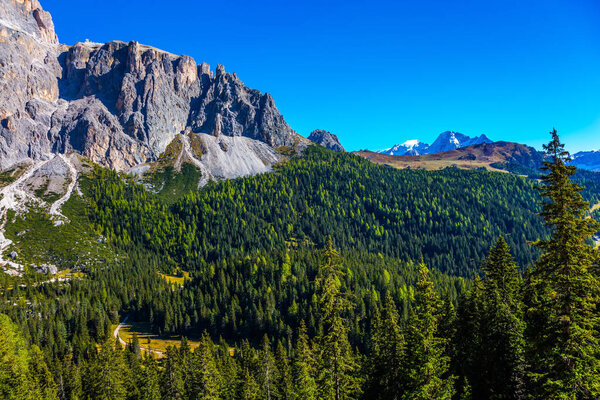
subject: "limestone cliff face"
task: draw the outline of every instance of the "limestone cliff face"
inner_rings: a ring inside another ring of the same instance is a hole
[[[277,109],[271,96],[246,87],[235,74],[226,73],[224,67],[219,65],[214,74],[206,63],[198,64],[189,56],[177,56],[136,42],[78,43],[70,47],[59,44],[50,15],[42,9],[37,0],[0,0],[0,168],[6,168],[26,158],[37,159],[48,158],[53,153],[77,152],[100,164],[121,170],[156,159],[181,131],[203,132],[215,136],[242,136],[263,142],[273,147],[301,145],[307,141],[292,130]]]

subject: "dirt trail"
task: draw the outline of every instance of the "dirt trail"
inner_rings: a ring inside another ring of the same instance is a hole
[[[122,322],[116,327],[113,333],[114,338],[119,340],[119,341],[123,346],[127,346],[128,342],[127,344],[119,335],[119,330],[125,326],[128,319],[127,315]],[[141,351],[149,352],[153,353],[159,356],[163,356],[164,353],[154,350],[146,348],[140,346]]]

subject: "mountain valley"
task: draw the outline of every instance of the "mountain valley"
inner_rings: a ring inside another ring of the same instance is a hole
[[[598,151],[578,152],[569,159],[555,129],[543,152],[527,145],[444,131],[431,145],[412,139],[380,151],[347,151],[337,134],[317,128],[305,139],[286,122],[271,95],[248,87],[220,64],[216,67],[133,41],[60,43],[51,17],[37,0],[0,0],[0,398],[10,400],[236,400],[541,399],[556,398],[589,400],[600,397],[600,280],[597,273],[600,257],[600,159]]]

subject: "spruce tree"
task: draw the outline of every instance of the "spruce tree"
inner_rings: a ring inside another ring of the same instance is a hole
[[[142,376],[140,388],[141,400],[161,400],[160,383],[160,373],[158,364],[153,354],[148,353],[144,357],[142,363],[143,367],[142,372]]]
[[[178,350],[173,345],[167,348],[165,360],[163,366],[161,380],[162,398],[165,400],[180,400],[184,399],[185,391],[185,385],[182,366],[181,364]]]
[[[31,355],[21,331],[11,320],[7,315],[0,314],[0,398],[8,400],[33,400],[44,399],[52,400],[57,397],[54,391],[54,387],[51,377],[47,376],[45,363],[40,357],[41,353],[36,353],[33,361],[30,359]],[[34,369],[44,371],[45,388],[39,388],[37,385],[40,378],[36,379],[31,369],[33,363],[40,363]]]
[[[334,249],[331,237],[330,236],[323,255],[323,261],[316,280],[316,286],[320,295],[319,300],[320,312],[323,323],[323,333],[319,339],[319,365],[318,392],[320,398],[339,400],[353,399],[358,398],[361,392],[361,387],[359,365],[348,339],[348,330],[344,316],[346,312],[354,307],[347,294],[341,291],[342,281],[345,274],[341,265],[339,253]]]
[[[57,387],[51,372],[44,359],[44,355],[38,346],[33,345],[30,352],[31,354],[30,368],[33,379],[33,383],[40,392],[42,400],[57,400]]]
[[[529,344],[530,372],[533,394],[536,398],[592,399],[600,397],[600,346],[597,329],[599,322],[598,304],[600,299],[600,281],[597,274],[598,253],[588,241],[599,228],[598,223],[589,216],[589,203],[583,200],[581,193],[582,188],[570,180],[577,168],[567,164],[570,156],[559,139],[557,132],[552,130],[552,140],[544,148],[548,157],[542,169],[546,172],[542,179],[544,184],[540,189],[543,198],[541,215],[552,232],[552,238],[534,243],[542,250],[542,255],[527,280],[531,286],[527,314]]]
[[[405,346],[404,339],[399,324],[399,315],[394,302],[389,293],[387,293],[381,313],[377,313],[375,317],[371,351],[368,360],[368,376],[365,391],[365,397],[372,399],[396,399],[404,391],[402,371]]]
[[[407,371],[407,386],[402,398],[414,400],[439,399],[451,399],[454,394],[454,376],[448,376],[450,358],[445,353],[448,339],[439,336],[439,324],[441,303],[433,287],[427,267],[421,262],[414,308],[409,318],[406,334],[406,359],[405,363]]]
[[[291,367],[287,353],[281,341],[278,340],[275,355],[276,374],[275,379],[275,398],[282,400],[290,400],[294,398],[292,379],[292,372]]]
[[[482,269],[485,275],[484,283],[484,299],[483,308],[479,325],[481,338],[479,353],[483,355],[482,364],[475,366],[486,373],[481,377],[485,380],[478,383],[477,387],[482,391],[478,393],[473,393],[476,398],[502,399],[524,399],[526,395],[525,390],[524,330],[523,309],[520,292],[520,276],[512,257],[508,246],[503,237],[499,237],[495,245],[491,249]]]
[[[485,364],[483,360],[482,347],[483,338],[481,324],[483,311],[484,295],[483,283],[477,274],[473,280],[473,285],[471,289],[460,296],[458,304],[456,329],[455,358],[453,362],[454,373],[460,377],[460,382],[469,382],[469,390],[474,391],[479,390],[478,384],[485,382],[485,378],[486,372],[480,367]],[[458,384],[458,389],[462,395],[463,385]]]
[[[191,388],[191,392],[187,397],[200,400],[218,400],[220,397],[219,393],[220,377],[215,358],[214,349],[214,345],[208,334],[205,332],[202,337],[199,346],[194,350],[191,361],[191,375],[189,379]]]
[[[277,374],[275,360],[275,358],[271,350],[271,343],[266,333],[263,338],[263,343],[259,355],[261,381],[261,385],[263,396],[266,400],[272,400],[275,396],[275,387],[276,389],[275,381]]]
[[[308,335],[306,331],[306,324],[301,320],[297,342],[294,350],[293,369],[294,391],[298,399],[313,400],[317,399],[317,389],[315,376],[316,374],[316,361]]]
[[[250,400],[260,398],[262,393],[262,386],[256,377],[261,373],[260,360],[255,349],[253,349],[250,345],[247,339],[242,341],[242,346],[236,350],[236,357],[239,365],[237,377],[237,387],[238,393],[237,397],[242,400]]]
[[[124,400],[126,393],[124,383],[124,361],[121,353],[120,346],[115,346],[112,336],[104,342],[97,356],[89,361],[83,383],[84,394],[89,398],[104,400]]]

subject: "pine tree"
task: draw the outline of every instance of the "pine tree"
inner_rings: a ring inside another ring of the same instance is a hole
[[[445,353],[447,339],[439,336],[440,301],[429,278],[429,272],[426,266],[421,262],[420,269],[420,277],[417,285],[414,309],[409,318],[406,334],[406,350],[407,386],[402,399],[422,400],[431,399],[451,399],[454,394],[454,376],[448,376],[450,358]]]
[[[251,400],[260,398],[262,393],[261,386],[255,377],[259,375],[261,370],[260,365],[260,361],[255,350],[249,344],[248,340],[243,340],[241,348],[237,349],[235,353],[239,365],[237,377],[238,398],[242,400]]]
[[[175,347],[171,346],[167,348],[165,360],[163,367],[161,380],[162,398],[165,400],[180,400],[184,399],[185,388],[184,383],[184,378],[178,350]]]
[[[88,398],[103,400],[120,400],[125,399],[124,374],[124,362],[120,350],[116,347],[114,342],[111,337],[104,342],[97,356],[89,362],[83,382],[84,391]]]
[[[34,400],[45,399],[52,400],[56,398],[53,382],[46,372],[47,368],[43,359],[40,360],[41,353],[35,353],[33,363],[39,364],[33,368],[40,371],[44,371],[42,380],[45,381],[45,388],[36,387],[41,377],[36,378],[31,369],[32,365],[31,355],[24,338],[20,330],[10,319],[7,315],[0,314],[0,398],[8,400]]]
[[[455,357],[453,361],[454,373],[460,377],[460,381],[465,382],[470,382],[469,389],[471,391],[479,390],[478,383],[485,382],[486,372],[481,367],[484,363],[484,358],[481,350],[483,341],[481,323],[483,311],[484,295],[483,283],[477,274],[473,280],[473,285],[471,289],[460,296],[458,304],[456,330]],[[459,385],[457,386],[462,395],[463,386]]]
[[[259,355],[261,381],[261,385],[263,396],[266,400],[271,400],[275,394],[275,381],[277,374],[275,362],[275,358],[271,350],[271,344],[267,335],[265,334],[263,338],[263,343]]]
[[[161,400],[160,385],[160,373],[158,364],[153,354],[147,354],[143,359],[142,363],[143,367],[142,373],[142,377],[140,386],[141,400]]]
[[[482,270],[485,274],[484,287],[484,302],[479,326],[482,339],[480,343],[482,347],[479,352],[483,355],[482,364],[475,367],[485,372],[484,381],[478,382],[478,386],[484,390],[480,393],[474,393],[476,398],[502,399],[524,399],[526,395],[525,390],[524,329],[523,310],[520,292],[520,278],[519,273],[510,253],[509,248],[503,237],[499,237],[495,245],[491,249]]]
[[[217,400],[221,397],[219,395],[220,375],[216,363],[214,351],[214,344],[206,332],[202,336],[199,346],[194,351],[192,359],[191,378],[190,376],[191,386],[191,392],[187,397],[200,400]]]
[[[552,130],[552,140],[544,146],[548,159],[544,164],[543,186],[539,189],[544,198],[541,215],[552,230],[552,237],[548,240],[540,240],[535,243],[543,252],[528,280],[531,285],[527,315],[528,327],[530,370],[534,396],[538,398],[590,399],[600,397],[600,346],[597,329],[599,322],[598,305],[600,297],[600,282],[596,272],[598,259],[597,252],[587,241],[599,229],[598,222],[588,217],[589,205],[581,196],[581,187],[570,180],[577,168],[567,165],[569,155],[560,141],[557,132]]]
[[[399,326],[399,315],[394,302],[389,293],[387,293],[381,313],[377,313],[375,318],[371,352],[368,361],[368,378],[366,384],[366,388],[365,397],[372,399],[396,399],[405,389],[403,386],[404,380],[402,374],[402,361],[404,356],[405,344],[403,335]]]
[[[311,346],[304,321],[301,321],[297,342],[294,351],[293,365],[294,391],[298,399],[313,400],[317,399],[317,389],[315,377],[316,373],[316,361]]]
[[[33,380],[33,383],[40,392],[42,399],[49,400],[58,399],[57,394],[57,388],[53,376],[44,359],[44,355],[38,347],[34,345],[31,349],[31,355],[30,368]]]
[[[80,371],[78,367],[73,361],[71,355],[67,355],[60,360],[55,360],[53,367],[59,400],[76,400],[82,398],[82,384]]]
[[[254,377],[250,372],[249,368],[244,368],[240,371],[240,375],[238,379],[238,386],[239,390],[238,397],[241,400],[255,400],[261,398],[261,388]]]
[[[275,378],[276,398],[282,400],[289,400],[293,399],[292,371],[291,368],[287,353],[281,341],[278,340],[275,355],[276,374]]]
[[[331,236],[324,252],[323,263],[320,268],[316,282],[316,286],[320,293],[319,305],[324,328],[323,334],[319,339],[319,368],[318,387],[319,397],[338,400],[353,399],[359,397],[361,390],[361,385],[359,373],[359,366],[348,339],[348,328],[345,323],[344,314],[354,307],[348,296],[340,291],[344,275],[339,254],[333,247]]]

